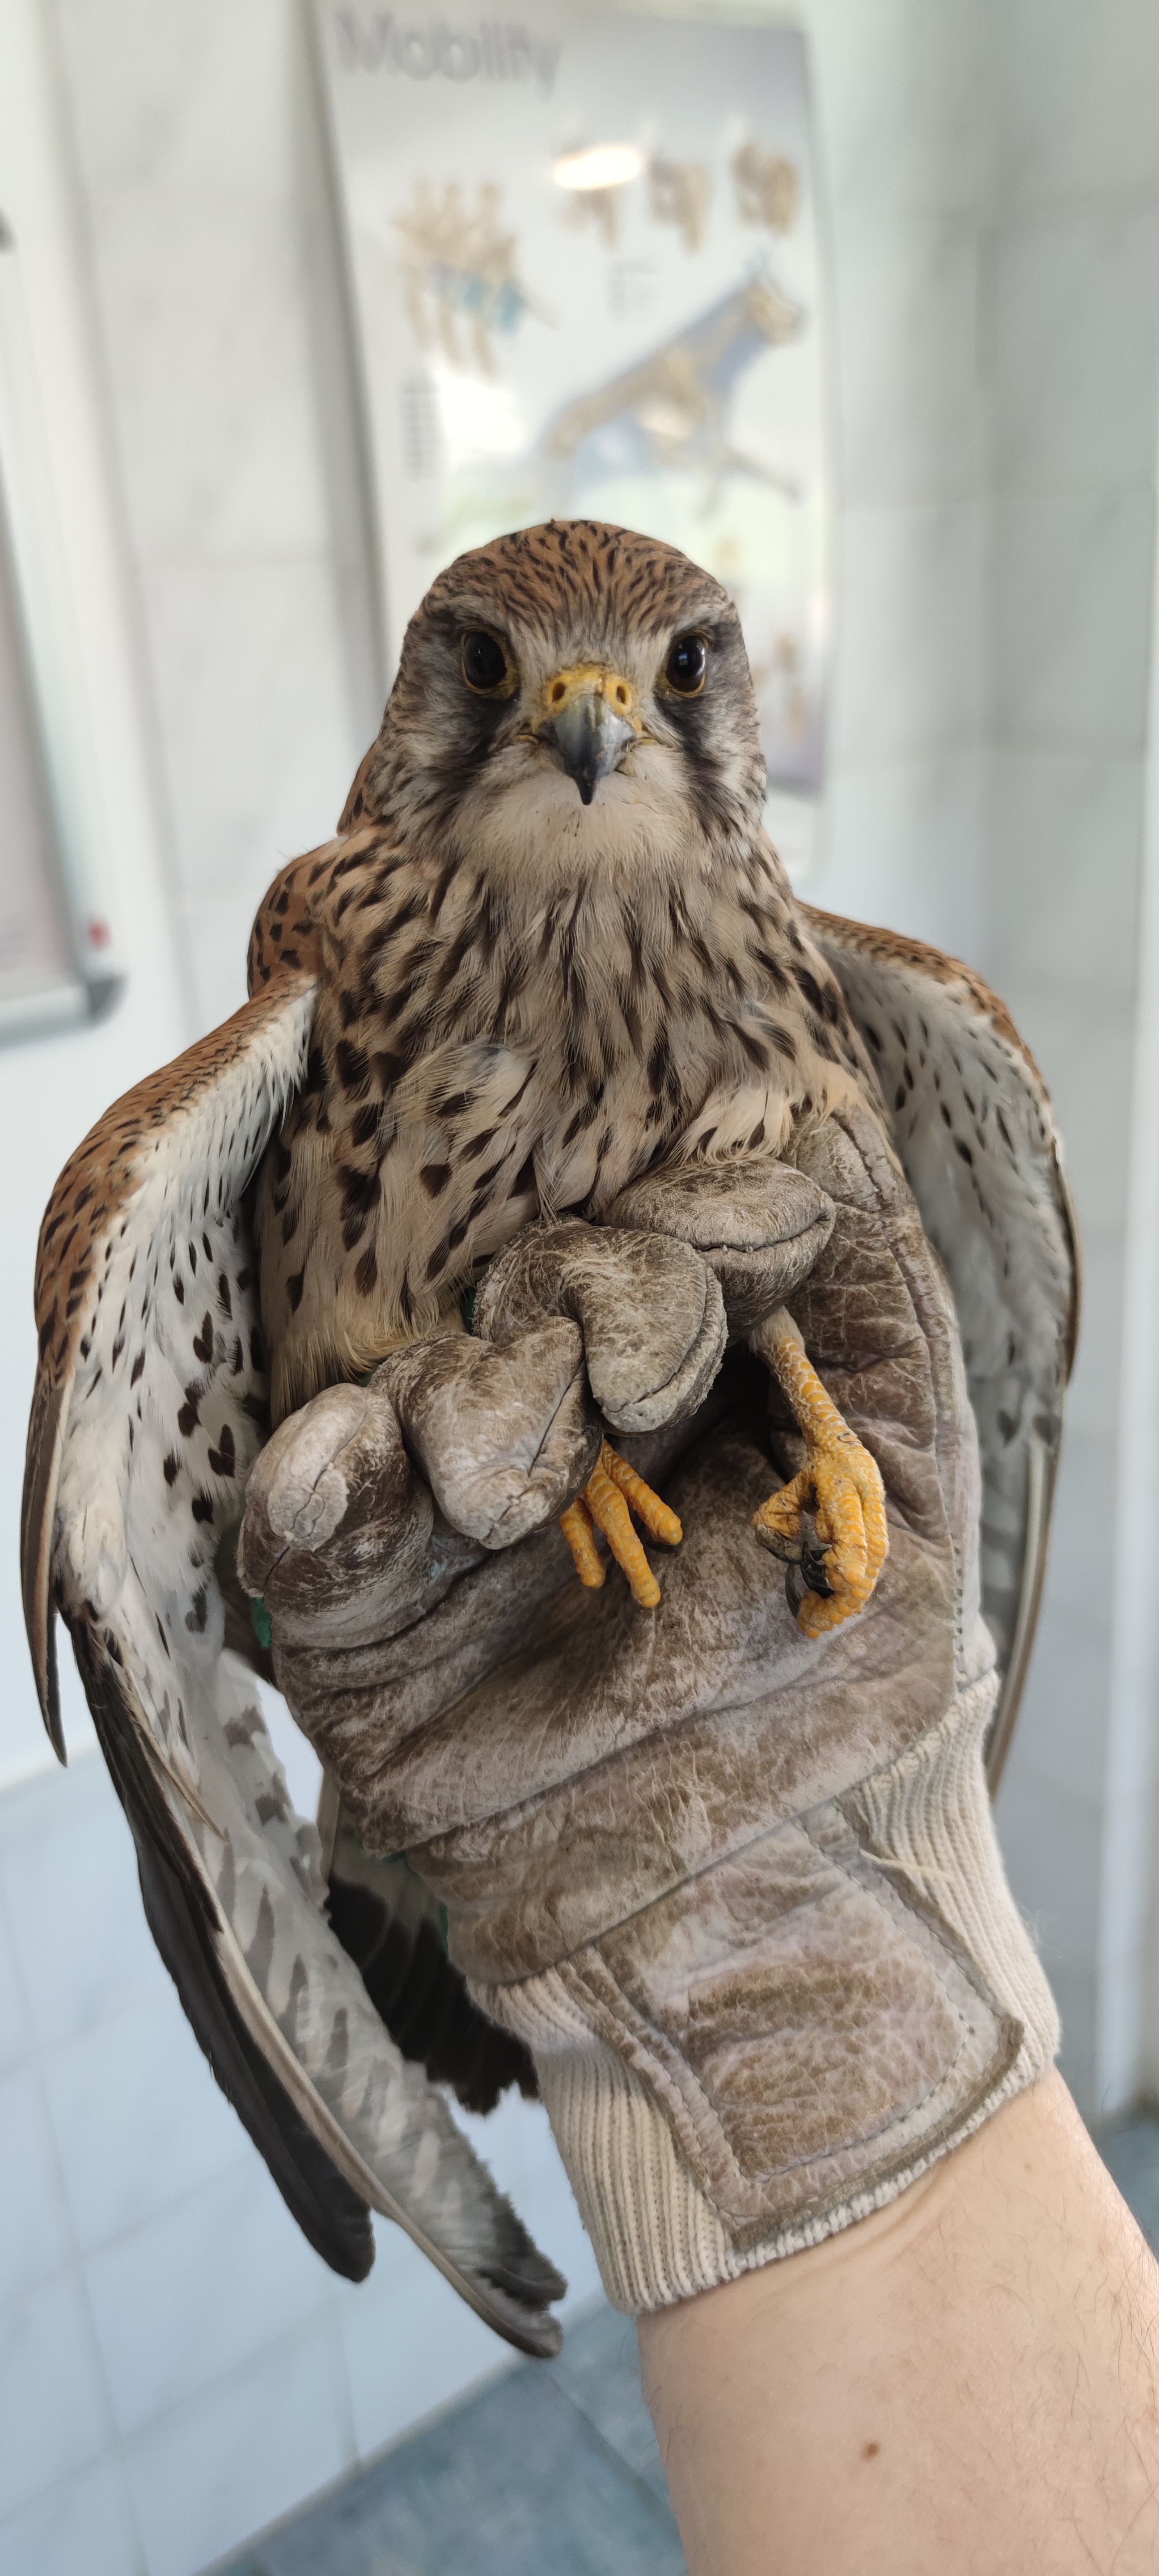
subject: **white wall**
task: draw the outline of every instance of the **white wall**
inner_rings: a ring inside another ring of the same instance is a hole
[[[317,307],[330,295],[302,19],[292,0],[178,1],[158,11],[149,0],[60,0],[58,17],[89,230],[113,421],[153,682],[182,926],[193,978],[198,1027],[214,1026],[243,1000],[246,941],[257,902],[284,857],[331,836],[354,769],[381,715],[380,692],[345,586],[337,503],[325,472],[331,416]]]
[[[1088,2116],[1129,2101],[1144,2078],[1143,2019],[1155,1740],[1154,1399],[1150,1381],[1156,1332],[1154,1095],[1145,1051],[1156,999],[1154,941],[1143,947],[1159,398],[1159,17],[1135,0],[997,0],[992,10],[993,190],[983,282],[993,449],[990,815],[985,847],[983,967],[1004,994],[1051,1086],[1065,1137],[1085,1247],[1086,1299],[1040,1638],[998,1819],[1017,1893],[1035,1915],[1065,2024],[1064,2067]]]
[[[7,2220],[0,2248],[0,2568],[21,2576],[191,2576],[509,2357],[397,2227],[379,2225],[376,2268],[359,2288],[338,2281],[307,2245],[204,2063],[143,1922],[129,1833],[97,1757],[58,1775],[43,1775],[0,1801],[0,2157]],[[580,2298],[597,2287],[594,2266],[539,2109],[508,2098],[491,2120],[465,2123],[539,2240],[561,2262]]]
[[[819,862],[803,891],[827,908],[899,927],[964,955],[976,956],[981,937],[979,844],[985,626],[986,431],[978,343],[978,271],[986,173],[981,148],[982,75],[977,8],[895,0],[859,7],[846,0],[809,0],[821,161],[829,192],[836,316],[834,411],[840,510],[838,553],[838,646],[826,819]]]
[[[96,328],[76,225],[69,139],[62,121],[44,15],[33,0],[0,0],[0,202],[19,245],[39,407],[45,431],[93,762],[90,790],[112,851],[117,908],[126,946],[129,1000],[106,1024],[0,1050],[0,1150],[3,1154],[5,1243],[0,1273],[0,1426],[0,1611],[10,1644],[0,1716],[0,1787],[50,1759],[25,1655],[17,1574],[19,1502],[25,1432],[35,1359],[31,1279],[40,1218],[57,1170],[97,1115],[124,1089],[177,1051],[191,1032],[161,851],[133,616],[128,559],[120,540],[114,473],[99,396]]]
[[[1122,1338],[1127,1156],[1146,1164],[1146,1135],[1131,1123],[1143,821],[1156,400],[1152,17],[1139,0],[1000,0],[808,0],[837,293],[841,624],[826,835],[808,893],[964,952],[1007,989],[1062,1099],[1088,1240],[1091,1297],[1044,1637],[1001,1816],[1018,1891],[1036,1909],[1068,2022],[1068,2065],[1087,2104],[1099,2098],[1099,1978],[1143,1958],[1147,1842],[1118,1922],[1105,1909],[1128,1880],[1114,1819],[1145,1817],[1152,1731],[1145,1633],[1130,1673],[1107,1679],[1124,1540],[1121,1421],[1133,1403]],[[0,1057],[12,1258],[4,1273],[4,1604],[13,1641],[3,1740],[10,1779],[44,1758],[14,1602],[15,1498],[32,1359],[29,1277],[37,1214],[62,1157],[111,1096],[241,999],[249,916],[281,857],[328,833],[376,717],[376,645],[367,600],[309,86],[295,0],[0,0],[0,163],[46,193],[44,311],[75,305],[55,344],[54,417],[96,463],[76,464],[76,562],[89,562],[87,635],[133,966],[128,1005],[105,1029]],[[188,2576],[500,2356],[394,2230],[383,2231],[383,2268],[361,2292],[335,2285],[304,2247],[201,2062],[143,1928],[125,1831],[96,1760],[15,1788],[0,1808],[0,2155],[21,2220],[0,2279],[0,2562],[16,2576]],[[539,2116],[514,2104],[485,2142],[547,2246],[589,2282],[570,2204]],[[55,129],[39,56],[4,75],[31,32],[57,33],[92,290],[78,324]],[[107,507],[92,494],[105,419],[115,471]],[[106,396],[74,362],[91,320]],[[1131,2035],[1116,2041],[1117,2083],[1139,2054]]]

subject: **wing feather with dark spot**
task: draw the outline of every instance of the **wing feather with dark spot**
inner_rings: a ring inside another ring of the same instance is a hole
[[[394,2046],[353,1963],[329,1926],[317,1828],[295,1815],[254,1694],[225,1648],[226,1614],[215,1563],[244,1506],[245,1483],[269,1421],[247,1194],[260,1160],[306,1074],[315,988],[309,964],[271,972],[235,1019],[113,1107],[66,1166],[46,1212],[36,1273],[41,1362],[32,1410],[23,1527],[27,1625],[46,1724],[63,1750],[51,1633],[57,1609],[67,1622],[106,1759],[134,1832],[148,1917],[199,2040],[310,2240],[339,2271],[358,2278],[371,2261],[370,2207],[400,2222],[481,2316],[522,2351],[552,2352],[560,2336],[547,2305],[563,2288],[455,2124],[444,2098]],[[215,1283],[214,1305],[181,1292],[206,1272]],[[298,922],[294,953],[304,956],[307,925]]]
[[[924,944],[801,906],[813,940],[835,970],[890,1109],[895,1141],[927,1232],[947,1267],[960,1323],[969,1389],[979,1431],[983,1481],[981,1556],[983,1609],[998,1650],[1003,1685],[987,1751],[990,1785],[996,1790],[1017,1715],[1040,1605],[1064,1406],[1077,1332],[1081,1280],[1077,1228],[1049,1098],[1037,1067],[1002,1002],[972,969]]]

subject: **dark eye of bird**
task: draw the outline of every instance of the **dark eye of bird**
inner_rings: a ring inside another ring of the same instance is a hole
[[[697,695],[704,685],[707,665],[707,647],[703,636],[688,633],[678,638],[672,647],[665,669],[665,678],[670,688],[682,695]]]
[[[501,644],[491,635],[484,631],[470,631],[463,636],[461,649],[463,674],[469,687],[478,692],[491,692],[500,687],[507,677],[508,669],[507,657]]]

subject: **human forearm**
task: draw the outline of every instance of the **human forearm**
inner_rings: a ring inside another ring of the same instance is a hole
[[[959,2576],[1090,2575],[1145,2576],[1159,2557],[1159,2271],[1084,2131],[1060,2077],[1048,2073],[883,2211],[806,2252],[639,2321],[644,2374],[693,2576]]]

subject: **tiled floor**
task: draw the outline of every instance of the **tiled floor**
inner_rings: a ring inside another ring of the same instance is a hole
[[[641,2394],[635,2329],[602,2302],[594,2302],[570,2322],[561,2359],[553,2365],[523,2364],[446,2413],[236,2560],[220,2576],[682,2576],[685,2566],[652,2426]],[[1099,2148],[1153,2249],[1159,2255],[1159,2115],[1139,2115],[1101,2133]]]
[[[553,2365],[522,2364],[390,2451],[381,2460],[232,2563],[227,2576],[683,2576],[685,2565],[651,2423],[641,2394],[635,2329],[601,2301],[580,2312],[568,2326],[562,2357]]]
[[[381,2222],[374,2273],[360,2286],[336,2279],[308,2246],[205,2064],[144,1922],[130,1837],[100,1756],[89,1750],[61,1774],[42,1774],[0,1795],[0,2388],[0,2571],[18,2576],[194,2576],[365,2465],[493,2374],[505,2352],[400,2229]],[[542,2109],[509,2093],[488,2121],[462,2117],[501,2187],[572,2282],[576,2309],[598,2290],[598,2275]]]

